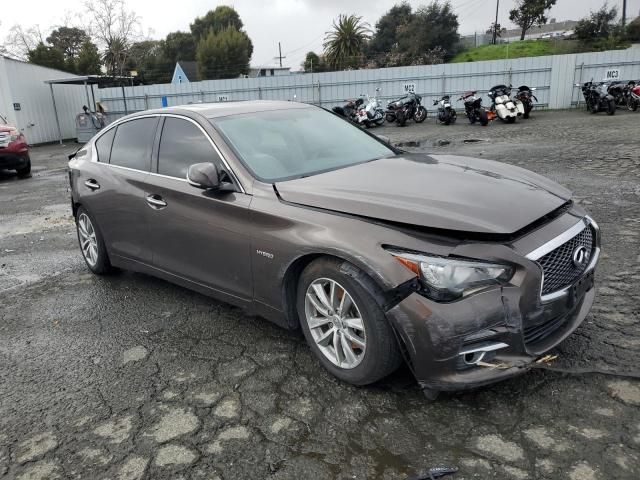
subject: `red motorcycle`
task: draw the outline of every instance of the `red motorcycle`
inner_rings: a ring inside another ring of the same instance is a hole
[[[628,110],[632,111],[636,111],[640,103],[640,82],[629,82],[629,93],[627,99],[627,106]]]

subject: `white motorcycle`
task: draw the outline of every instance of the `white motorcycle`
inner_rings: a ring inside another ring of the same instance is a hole
[[[510,123],[515,123],[517,117],[523,115],[525,112],[523,103],[517,99],[513,99],[510,97],[511,91],[511,86],[507,87],[506,85],[499,85],[492,87],[488,94],[489,97],[492,101],[491,109],[503,122]]]
[[[380,91],[380,88],[376,88],[376,96],[372,97],[368,95],[362,95],[366,97],[366,101],[357,112],[355,116],[355,120],[357,124],[365,126],[367,128],[374,126],[379,126],[383,124],[385,120],[385,110],[380,105],[380,103],[377,97]]]

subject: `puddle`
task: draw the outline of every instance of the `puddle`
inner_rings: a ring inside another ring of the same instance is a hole
[[[470,143],[485,142],[489,140],[485,139],[480,139],[473,138],[469,139],[465,139],[464,138],[463,143],[467,144]]]
[[[404,142],[399,142],[394,144],[395,147],[401,147],[399,148],[406,147],[420,147],[422,143],[421,141],[408,141]]]

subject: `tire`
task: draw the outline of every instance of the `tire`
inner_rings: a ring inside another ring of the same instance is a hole
[[[525,110],[523,116],[524,119],[528,119],[530,118],[530,114],[532,110],[532,106],[528,105],[529,106],[525,106]]]
[[[487,112],[485,110],[481,110],[479,113],[479,120],[481,125],[483,126],[487,126],[489,121],[488,118]]]
[[[475,112],[471,112],[471,113],[467,115],[469,120],[470,124],[475,124],[477,120]]]
[[[626,105],[628,110],[631,111],[636,111],[638,107],[638,103],[632,98],[629,98],[627,101]]]
[[[616,111],[616,107],[617,108],[615,100],[610,100],[608,101],[607,110],[607,115],[614,115]]]
[[[26,157],[27,161],[27,162],[25,166],[19,169],[16,169],[17,175],[20,178],[29,178],[31,175],[31,161],[29,156]]]
[[[414,121],[417,123],[421,123],[425,121],[428,115],[426,108],[422,106],[419,106],[414,115]]]
[[[398,124],[398,125],[402,127],[406,125],[407,118],[406,117],[404,113],[404,111],[400,110],[396,115],[396,120]]]
[[[356,385],[367,385],[386,377],[398,368],[402,360],[395,335],[383,312],[370,290],[371,279],[352,265],[342,260],[324,257],[314,261],[303,271],[298,283],[297,298],[297,307],[301,328],[312,351],[326,370],[341,380]],[[340,315],[325,316],[316,308],[316,304],[326,311],[327,302],[333,306],[329,313],[338,311],[340,300],[346,298],[345,293],[353,302],[345,316],[351,319],[351,324],[342,323]],[[331,284],[334,284],[334,301],[321,302],[320,295],[316,294],[318,288],[324,292],[328,301]],[[317,326],[311,327],[308,318],[314,319]],[[353,329],[355,325],[363,327]],[[353,320],[360,318],[359,323]],[[349,349],[353,357],[348,355]]]
[[[506,119],[507,123],[512,124],[516,123],[516,118],[518,117],[509,117]]]
[[[387,122],[392,123],[396,121],[396,115],[392,113],[386,113],[385,117]]]
[[[79,207],[76,216],[76,227],[78,240],[82,255],[88,267],[94,274],[101,275],[109,273],[114,270],[110,263],[102,235],[100,230],[95,220],[84,207]],[[83,242],[86,242],[89,237],[93,238],[92,244],[95,254],[94,258],[83,246]],[[88,225],[85,220],[88,220]]]

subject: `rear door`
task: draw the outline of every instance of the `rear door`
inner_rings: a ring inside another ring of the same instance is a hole
[[[161,270],[206,287],[245,300],[251,299],[252,288],[248,223],[248,212],[251,196],[240,192],[215,193],[191,186],[186,180],[188,166],[196,163],[211,162],[223,167],[221,155],[205,131],[193,120],[181,117],[168,117],[164,118],[157,156],[157,163],[147,182],[149,238],[153,252],[153,265]]]
[[[129,120],[106,132],[94,142],[98,162],[87,162],[77,186],[82,190],[81,202],[94,217],[103,235],[110,258],[117,256],[150,264],[152,259],[145,216],[147,207],[145,196],[145,182],[149,175],[154,139],[157,131],[158,117],[146,117]]]

